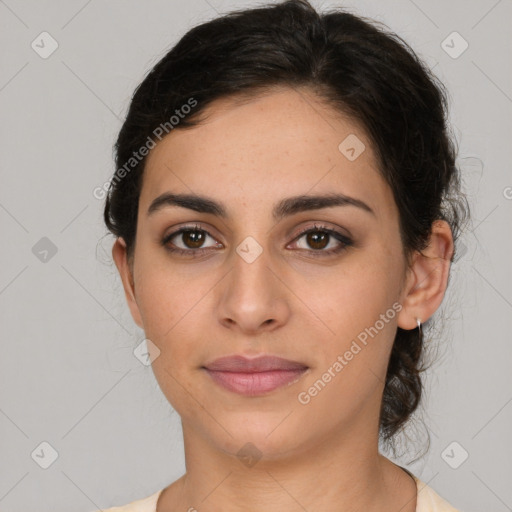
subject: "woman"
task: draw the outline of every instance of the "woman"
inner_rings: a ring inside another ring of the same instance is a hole
[[[364,19],[340,10],[320,15],[306,1],[294,0],[269,6],[234,12],[193,28],[161,59],[137,88],[116,144],[117,171],[112,178],[104,212],[106,225],[116,238],[112,251],[133,319],[145,331],[150,358],[159,386],[182,420],[187,471],[181,478],[148,497],[110,511],[174,512],[179,510],[218,511],[331,510],[424,512],[456,510],[416,477],[379,453],[379,440],[392,442],[420,403],[424,324],[433,316],[444,298],[457,237],[467,213],[460,187],[454,147],[446,126],[446,99],[443,87],[401,38]]]

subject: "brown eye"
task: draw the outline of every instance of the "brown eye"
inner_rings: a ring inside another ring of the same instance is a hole
[[[196,225],[195,227],[191,226],[186,226],[164,237],[161,243],[169,252],[185,256],[195,257],[203,254],[211,249],[222,248],[223,244],[219,242],[207,231]],[[353,244],[351,239],[335,230],[322,226],[314,226],[316,227],[303,230],[295,239],[298,248],[305,251],[314,257],[335,255]],[[209,245],[204,246],[208,238],[212,239],[214,243]],[[303,239],[305,243],[298,243]]]
[[[185,230],[181,232],[182,240],[187,247],[191,249],[195,249],[200,248],[204,241],[207,235],[205,237],[205,232],[201,230]]]
[[[304,230],[296,237],[295,242],[300,250],[304,250],[314,256],[327,256],[339,253],[353,244],[351,239],[335,230],[324,226],[316,226],[315,224],[314,228],[308,228]],[[304,242],[300,243],[303,238]]]
[[[221,243],[216,241],[207,231],[196,225],[197,226],[186,226],[164,237],[164,238],[161,242],[166,249],[172,253],[182,254],[188,256],[193,256],[217,247],[222,247]],[[203,247],[208,238],[212,239],[214,243],[209,246]]]
[[[310,232],[306,234],[306,240],[309,246],[313,248],[318,250],[323,249],[327,246],[329,241],[330,235],[324,232]]]

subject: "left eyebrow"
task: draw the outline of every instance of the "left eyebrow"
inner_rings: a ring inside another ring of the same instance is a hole
[[[333,193],[325,195],[303,195],[286,198],[278,202],[274,207],[272,213],[274,220],[278,221],[285,217],[301,212],[339,206],[351,206],[359,208],[376,216],[372,208],[360,199],[355,198],[342,194]],[[208,213],[221,217],[225,219],[229,218],[225,205],[210,198],[193,194],[175,194],[167,192],[162,194],[152,201],[147,212],[148,216],[166,207],[178,207],[190,209],[200,213]]]
[[[342,194],[333,193],[326,195],[302,195],[284,199],[277,203],[273,210],[273,218],[277,221],[285,217],[304,211],[315,210],[325,208],[340,206],[351,206],[359,208],[376,216],[371,207],[361,200]]]

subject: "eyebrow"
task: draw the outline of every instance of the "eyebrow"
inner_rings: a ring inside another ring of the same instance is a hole
[[[274,206],[272,213],[274,220],[278,221],[285,217],[293,215],[300,212],[338,206],[353,206],[370,213],[375,217],[375,212],[366,203],[359,199],[337,193],[323,195],[301,195],[283,199]],[[210,198],[194,194],[175,194],[167,192],[162,194],[153,200],[148,209],[147,214],[149,216],[167,207],[178,207],[190,209],[200,213],[209,213],[227,220],[228,216],[226,207],[221,203]]]

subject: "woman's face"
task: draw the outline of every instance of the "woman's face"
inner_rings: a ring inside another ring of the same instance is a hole
[[[376,436],[385,375],[408,274],[402,251],[397,208],[390,188],[378,172],[376,158],[367,136],[356,123],[338,116],[306,90],[283,89],[238,106],[230,100],[217,101],[207,110],[211,117],[196,128],[173,131],[151,151],[147,159],[139,205],[133,272],[135,301],[130,304],[134,319],[161,353],[153,362],[154,373],[165,396],[182,418],[183,428],[221,450],[235,454],[249,441],[270,458],[291,451],[304,451],[331,439],[350,436],[354,440]],[[295,382],[259,395],[247,396],[222,387],[202,368],[214,359],[235,354],[248,356],[273,355],[301,363],[310,369]],[[149,214],[150,205],[162,194],[183,194],[206,198],[223,209],[225,216],[163,202]],[[293,198],[345,194],[361,203],[323,207],[322,200],[303,209]],[[163,244],[164,238],[186,226],[190,231],[175,236]],[[344,242],[321,229],[334,230]],[[319,231],[300,235],[316,226]]]

